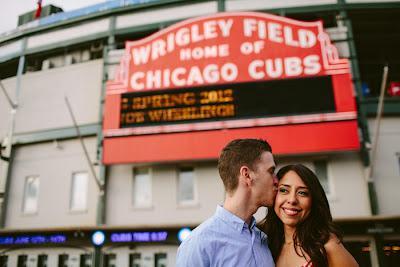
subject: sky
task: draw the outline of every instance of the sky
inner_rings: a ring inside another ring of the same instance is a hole
[[[0,0],[0,33],[15,29],[17,27],[18,17],[21,14],[28,12],[32,10],[36,10],[37,6],[37,0]],[[42,0],[42,6],[51,4],[60,7],[65,11],[69,11],[80,8],[95,4],[101,3],[107,0]]]

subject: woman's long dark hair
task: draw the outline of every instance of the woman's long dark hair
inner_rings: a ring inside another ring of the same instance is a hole
[[[323,189],[316,175],[308,168],[301,164],[295,164],[286,166],[280,169],[277,175],[279,180],[290,171],[294,171],[302,180],[308,188],[311,196],[311,210],[307,217],[296,225],[296,229],[293,238],[293,243],[296,253],[300,256],[305,256],[299,253],[305,252],[311,259],[312,264],[317,267],[328,266],[327,254],[324,246],[330,238],[331,234],[336,235],[341,241],[341,236],[335,225],[333,224],[329,204]],[[270,249],[274,259],[276,261],[281,251],[285,241],[284,236],[283,223],[276,214],[273,208],[270,208],[266,217],[261,223],[260,228],[265,231],[268,236]]]

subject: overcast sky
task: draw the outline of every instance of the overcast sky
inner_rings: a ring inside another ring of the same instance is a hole
[[[0,0],[0,33],[1,33],[17,28],[18,17],[19,15],[37,8],[37,0]],[[103,2],[107,0],[42,0],[42,6],[51,4],[60,7],[65,11],[70,11],[76,9]]]

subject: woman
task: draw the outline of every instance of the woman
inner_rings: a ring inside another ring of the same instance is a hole
[[[333,223],[328,201],[322,187],[314,173],[308,168],[300,164],[286,166],[279,170],[277,175],[279,180],[278,190],[273,210],[271,209],[262,225],[269,238],[269,246],[273,255],[277,267],[281,266],[290,267],[302,267],[341,266],[352,267],[358,265],[352,256],[344,247],[341,242],[341,238]]]

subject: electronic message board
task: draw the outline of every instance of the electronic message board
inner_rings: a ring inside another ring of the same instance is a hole
[[[322,22],[303,22],[269,14],[250,12],[227,12],[183,21],[162,30],[142,40],[127,42],[124,55],[113,79],[107,83],[103,128],[104,138],[104,164],[213,159],[217,158],[221,148],[231,139],[251,137],[264,138],[270,141],[276,154],[314,153],[359,150],[357,114],[348,60],[339,58],[336,49],[331,43],[328,35],[323,31]]]
[[[120,127],[125,128],[148,125],[159,125],[175,123],[186,123],[191,122],[264,117],[326,113],[335,112],[335,105],[331,80],[330,76],[320,76],[320,77],[297,79],[280,80],[265,82],[225,85],[177,90],[166,90],[153,92],[135,93],[125,93],[121,95]]]

